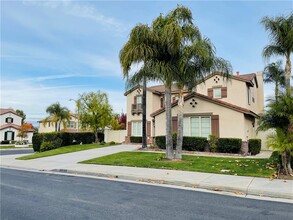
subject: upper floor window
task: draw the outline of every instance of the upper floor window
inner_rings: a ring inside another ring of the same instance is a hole
[[[142,96],[137,96],[137,104],[142,104]]]
[[[248,101],[248,105],[252,104],[251,103],[251,91],[250,87],[247,87],[247,92],[248,96],[247,94]]]
[[[13,123],[13,118],[11,117],[7,117],[5,121],[7,122],[5,123]]]
[[[208,93],[208,97],[217,99],[226,98],[227,98],[227,87],[222,87],[216,86],[218,87],[208,88],[207,95]]]
[[[219,88],[213,88],[213,98],[222,98],[221,90],[220,86]]]

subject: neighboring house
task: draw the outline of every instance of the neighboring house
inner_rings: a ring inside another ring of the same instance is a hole
[[[16,113],[16,111],[10,108],[11,109],[0,109],[1,122],[0,127],[0,140],[2,141],[6,140],[11,141],[15,141],[21,140],[21,138],[17,136],[21,126],[22,118],[21,116]],[[33,129],[29,129],[27,133],[28,137],[26,138],[24,138],[24,140],[28,140],[29,143],[31,143],[34,130]]]
[[[259,115],[264,109],[263,78],[261,73],[256,73],[241,75],[232,75],[230,79],[226,80],[219,74],[214,74],[206,77],[205,82],[199,83],[191,92],[185,91],[184,96],[184,109],[183,132],[184,136],[191,136],[208,137],[211,133],[218,137],[239,138],[245,141],[251,138],[256,138],[256,129],[257,125],[256,121]],[[164,97],[165,89],[163,85],[149,87],[147,90],[147,140],[149,144],[154,143],[154,137],[158,136],[165,135],[166,123],[165,118]],[[131,136],[142,136],[142,87],[138,86],[126,92],[127,100],[127,134],[125,142],[129,144]],[[177,132],[178,92],[177,86],[173,86],[172,91],[172,123],[173,131]]]
[[[65,129],[62,122],[61,124],[60,131],[73,132],[79,132],[78,117],[74,114],[71,113],[70,116],[71,114],[70,122],[68,122],[66,123],[66,127]],[[55,122],[52,122],[50,119],[45,122],[44,124],[45,119],[38,121],[39,123],[39,127],[38,132],[41,133],[55,132]]]

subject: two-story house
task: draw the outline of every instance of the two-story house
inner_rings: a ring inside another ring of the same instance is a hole
[[[264,106],[263,83],[262,73],[256,73],[241,75],[232,75],[228,80],[223,78],[220,74],[213,74],[208,76],[204,81],[200,83],[190,92],[185,91],[184,96],[184,113],[183,130],[184,136],[191,136],[208,137],[211,133],[219,137],[240,138],[244,141],[256,137],[256,121],[259,114],[263,112]],[[147,87],[147,140],[150,145],[156,136],[165,135],[166,117],[164,103],[164,97],[165,89],[163,85]],[[142,136],[142,112],[141,108],[142,88],[138,86],[126,92],[127,100],[127,135],[125,140],[126,144],[130,142],[130,136]],[[177,132],[178,94],[178,89],[173,85],[172,92],[172,123],[173,131]]]
[[[78,122],[78,118],[76,114],[70,113],[70,115],[71,117],[69,122],[66,122],[66,127],[65,129],[63,123],[61,123],[60,128],[61,131],[72,132],[78,132],[80,131]],[[42,133],[55,132],[55,130],[56,122],[52,122],[49,118],[49,120],[42,119],[44,120],[37,121],[39,122],[39,133]]]
[[[8,141],[21,140],[21,138],[17,137],[18,134],[22,124],[22,117],[16,113],[16,111],[10,108],[8,109],[0,109],[0,117],[1,115],[0,124],[0,140],[3,141]],[[27,136],[26,140],[30,143],[32,142],[33,130],[34,129],[31,129],[27,131]]]

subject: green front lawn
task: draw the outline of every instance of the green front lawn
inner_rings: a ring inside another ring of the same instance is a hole
[[[1,146],[0,144],[0,149],[8,149],[15,148],[15,146],[13,145]]]
[[[74,145],[66,146],[51,150],[43,152],[36,152],[33,154],[28,155],[17,158],[15,159],[23,160],[27,160],[39,158],[44,157],[52,156],[56,155],[63,154],[80,151],[97,148],[99,148],[111,146],[110,144],[98,145],[100,144],[86,144],[82,145]]]
[[[108,165],[121,166],[140,167],[153,168],[190,171],[204,172],[211,173],[226,174],[244,176],[270,177],[275,173],[276,159],[267,159],[225,158],[214,157],[196,156],[190,156],[184,155],[182,161],[170,161],[163,159],[165,154],[152,153],[148,152],[123,152],[115,154],[80,162],[86,164],[97,164]]]

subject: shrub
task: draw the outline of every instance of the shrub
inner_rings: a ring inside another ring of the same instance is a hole
[[[155,142],[157,147],[161,149],[166,149],[166,137],[164,136],[159,136],[155,137]],[[173,133],[172,137],[173,143],[173,149],[177,148],[176,147],[176,140],[177,136],[176,133]]]
[[[252,154],[250,155],[255,155],[259,153],[260,153],[261,147],[261,139],[249,139],[248,143],[249,151]]]
[[[203,137],[183,137],[183,144],[182,148],[183,150],[192,151],[204,151],[205,146],[208,144],[207,138]]]
[[[49,150],[51,150],[53,145],[52,142],[48,141],[44,141],[44,143],[43,141],[40,147],[40,150],[38,151],[43,152]]]
[[[40,152],[42,152],[55,149],[61,147],[62,145],[62,139],[60,138],[58,138],[52,141],[46,141],[42,142],[40,149]]]
[[[40,148],[43,141],[43,134],[41,134],[37,133],[39,134],[34,134],[32,138],[32,140],[33,148],[35,152],[40,151]]]
[[[204,148],[207,144],[207,139],[203,137],[185,137],[187,136],[183,137],[183,144],[182,148],[183,150],[192,151],[204,151]],[[166,149],[166,140],[165,136],[157,136],[155,140],[156,140],[156,145],[161,149]],[[176,140],[177,136],[175,132],[172,137],[173,141],[173,148],[176,149]]]
[[[112,141],[108,144],[110,145],[114,145],[117,144],[113,141]]]
[[[208,141],[210,150],[212,152],[216,152],[217,150],[218,138],[214,135],[209,135]]]
[[[10,144],[10,141],[8,140],[5,140],[1,141],[1,144]]]
[[[33,147],[34,151],[40,151],[42,143],[45,142],[49,142],[53,143],[54,146],[59,146],[57,147],[72,145],[83,143],[84,144],[89,144],[94,142],[95,138],[95,137],[94,133],[90,132],[71,133],[61,132],[53,132],[51,133],[39,133],[34,134],[32,139]],[[58,140],[56,143],[53,141]],[[61,145],[58,143],[61,142]],[[42,149],[46,149],[48,148],[44,148]]]
[[[219,138],[218,141],[218,149],[220,152],[227,153],[238,153],[240,151],[242,143],[242,140],[238,138]]]
[[[131,136],[130,138],[130,142],[133,143],[142,143],[142,137]]]

